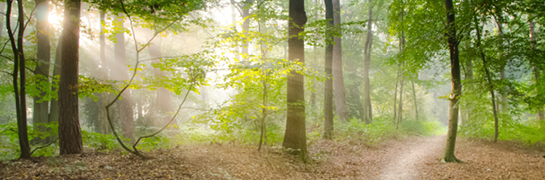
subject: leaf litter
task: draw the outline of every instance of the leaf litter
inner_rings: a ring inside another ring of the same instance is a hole
[[[0,179],[71,179],[75,180],[94,179],[233,179],[545,179],[545,160],[543,147],[530,148],[513,142],[500,142],[495,144],[488,141],[461,138],[457,141],[456,156],[466,163],[444,163],[440,161],[445,143],[445,136],[434,137],[418,137],[394,138],[372,146],[363,143],[323,140],[314,140],[309,147],[309,155],[314,161],[305,165],[295,157],[283,153],[280,147],[268,147],[259,152],[254,146],[223,144],[218,143],[180,146],[176,148],[153,150],[147,153],[156,159],[145,160],[133,155],[125,155],[120,151],[112,151],[108,153],[98,153],[90,148],[83,154],[33,158],[33,160],[14,160],[0,162]]]

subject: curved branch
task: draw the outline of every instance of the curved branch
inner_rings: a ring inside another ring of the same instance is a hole
[[[134,68],[133,73],[130,79],[118,93],[114,99],[110,103],[106,105],[105,110],[106,108],[107,119],[110,127],[116,139],[123,149],[144,159],[152,159],[153,157],[145,155],[139,152],[136,148],[137,143],[141,140],[139,139],[151,137],[161,132],[166,126],[161,129],[160,131],[148,136],[140,137],[137,142],[133,145],[132,149],[127,146],[122,140],[117,133],[113,125],[110,115],[110,107],[120,98],[123,93],[129,86],[133,81],[136,75],[138,70],[138,66],[140,63],[139,57],[139,53],[147,47],[148,47],[151,42],[159,33],[164,31],[178,21],[174,21],[164,28],[153,35],[153,36],[143,47],[139,49],[134,29],[133,21],[129,13],[126,11],[125,6],[122,0],[119,0],[123,11],[127,16],[131,27],[133,40],[135,41],[136,58],[136,62]],[[193,85],[189,88],[183,103],[184,103],[187,96],[191,90]],[[175,115],[171,121],[171,123],[173,120],[176,116]],[[179,113],[177,111],[176,115]]]
[[[49,143],[49,144],[42,146],[36,148],[30,152],[31,157],[33,153],[37,150],[42,149],[51,145],[51,144],[55,144],[53,143],[57,142],[58,138],[56,138],[56,139]]]

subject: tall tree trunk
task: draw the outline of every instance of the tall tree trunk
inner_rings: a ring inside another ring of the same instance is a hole
[[[452,93],[450,97],[449,121],[447,137],[447,141],[445,150],[445,154],[443,158],[444,162],[461,162],[454,155],[455,151],[455,147],[458,124],[459,107],[458,102],[462,92],[459,58],[459,52],[458,48],[459,40],[457,39],[456,32],[455,15],[454,6],[452,0],[445,0],[445,4],[447,21],[447,27],[448,44],[450,57],[451,71],[451,75]]]
[[[466,89],[469,89],[471,86],[472,88],[471,81],[473,78],[473,63],[471,59],[467,59],[465,63],[466,68],[465,75],[465,79],[468,83],[469,82],[466,86],[465,84]],[[472,119],[471,112],[472,114],[471,109],[469,104],[466,104],[465,109],[465,114],[466,118],[462,118],[463,120],[463,122],[465,122]],[[467,48],[465,49],[471,49],[471,47],[468,42],[467,44]],[[461,123],[460,124],[461,126]]]
[[[3,35],[4,29],[4,23],[1,17],[0,19],[0,37],[4,36]],[[0,2],[0,13],[3,14],[4,14],[6,7],[6,2]]]
[[[403,92],[404,80],[405,72],[404,61],[403,56],[401,56],[400,73],[401,78],[400,83],[400,89],[399,93],[400,95],[398,115],[398,124],[402,122],[403,118],[402,109],[403,111]],[[403,53],[404,51],[405,38],[404,35],[403,19],[404,17],[404,9],[402,9],[400,15],[401,25],[402,23],[400,42],[400,53]]]
[[[475,16],[474,19],[476,28],[477,42],[476,41],[478,49],[479,47],[481,57],[487,78],[489,86],[489,92],[490,90],[492,104],[494,119],[494,125],[495,129],[494,138],[494,142],[497,142],[498,134],[499,134],[498,129],[498,121],[496,102],[494,89],[487,63],[486,62],[486,56],[485,56],[483,48],[481,46],[481,33],[479,29],[479,25],[477,20]]]
[[[399,92],[400,98],[399,98],[398,115],[398,123],[401,123],[403,120],[403,97],[404,77],[404,72],[405,74],[404,67],[404,61],[402,61],[401,64],[400,77],[401,75],[400,84],[400,88]]]
[[[363,74],[364,86],[363,111],[363,121],[368,124],[371,123],[372,119],[372,106],[370,102],[370,93],[371,89],[370,84],[369,73],[371,58],[372,43],[373,39],[372,26],[372,6],[369,6],[368,20],[367,25],[367,36],[366,41],[364,47],[364,65]],[[371,0],[369,0],[369,4],[371,4]]]
[[[342,120],[347,122],[349,121],[348,114],[348,110],[346,105],[345,92],[344,80],[343,75],[342,54],[342,50],[341,37],[335,36],[334,41],[335,43],[333,49],[333,64],[332,68],[333,74],[333,82],[334,90],[335,106],[336,110],[335,111],[336,115]],[[339,28],[341,23],[340,12],[340,4],[339,0],[332,0],[333,4],[333,22],[336,28]],[[342,34],[342,32],[339,33]]]
[[[59,38],[56,48],[55,56],[55,60],[53,72],[53,77],[57,77],[60,76],[61,72],[62,60],[62,47],[63,41]],[[58,100],[54,99],[51,100],[49,118],[48,116],[49,123],[55,122],[59,122],[59,118],[60,114],[59,104]],[[55,86],[53,86],[52,89],[53,92],[57,91],[57,96],[58,98],[60,94]]]
[[[24,31],[25,31],[24,24],[24,11],[23,4],[22,0],[17,0],[18,8],[18,18],[17,23],[20,28],[18,28],[17,41],[11,27],[11,22],[12,0],[7,0],[6,25],[7,25],[9,40],[10,38],[11,47],[14,53],[13,61],[14,63],[13,75],[12,73],[13,80],[12,80],[14,89],[15,97],[16,110],[17,120],[18,136],[20,149],[20,159],[31,159],[30,146],[28,138],[27,120],[26,111],[25,73],[25,61],[23,45]]]
[[[307,161],[309,160],[306,142],[305,113],[304,88],[304,76],[291,69],[287,82],[287,114],[286,127],[283,144],[283,148],[290,148],[296,150],[291,152],[300,156],[303,161]],[[289,51],[289,61],[298,62],[304,64],[304,38],[299,37],[299,33],[303,32],[305,28],[303,28],[307,21],[306,13],[304,7],[304,0],[289,0],[289,15],[290,19],[288,22],[288,33],[289,37],[288,41]]]
[[[82,148],[81,130],[79,121],[78,96],[78,90],[75,88],[78,83],[79,45],[79,40],[80,26],[79,28],[81,1],[79,0],[67,0],[65,3],[65,17],[70,17],[65,20],[63,26],[63,31],[60,40],[63,41],[61,49],[62,49],[62,62],[61,75],[59,89],[59,107],[60,111],[59,122],[59,138],[60,154],[77,154],[82,153],[83,147]]]
[[[540,86],[539,80],[540,74],[540,70],[538,66],[538,62],[537,60],[533,60],[532,62],[533,66],[534,76],[536,84],[536,96],[540,96],[540,92],[538,89],[539,84]],[[531,48],[532,51],[535,51],[536,47],[536,38],[534,26],[534,22],[530,20],[528,23],[529,25],[530,34]],[[543,107],[538,107],[538,110],[536,116],[537,120],[541,123],[539,124],[543,123],[545,118],[544,117]]]
[[[108,80],[109,78],[108,62],[106,60],[105,40],[104,27],[103,22],[105,22],[105,13],[102,9],[100,12],[100,33],[99,37],[100,55],[100,66],[99,70],[100,74],[100,78],[103,80]],[[98,122],[96,124],[95,130],[100,133],[105,134],[109,134],[110,132],[107,117],[106,110],[105,108],[110,101],[109,97],[109,93],[103,93],[99,95],[99,100],[97,101],[99,108]]]
[[[123,99],[119,100],[117,105],[120,113],[119,113],[121,120],[121,127],[124,137],[129,139],[134,140],[134,121],[132,104],[131,99],[131,92],[128,88],[127,90],[123,92],[122,97]],[[115,55],[115,62],[114,70],[112,75],[115,80],[123,81],[129,79],[128,73],[129,69],[127,65],[126,51],[125,44],[125,33],[117,33],[116,36],[117,41],[114,45]],[[124,25],[124,18],[119,16],[118,15],[117,19],[120,23],[120,27],[117,27],[122,29]]]
[[[157,110],[163,114],[174,111],[174,108],[172,104],[171,96],[171,92],[168,90],[164,88],[158,88],[156,92],[156,110]],[[149,51],[151,59],[157,60],[162,57],[162,52],[161,48],[162,44],[162,38],[158,35],[152,42],[152,43],[149,47]],[[165,73],[161,71],[157,68],[155,68],[154,71],[155,75],[161,77],[161,76],[165,76]],[[169,118],[165,116],[165,118],[160,120],[158,125],[162,126],[170,120]],[[173,121],[173,124],[176,124],[176,121]]]
[[[36,0],[37,17],[37,64],[34,73],[38,76],[43,76],[38,79],[37,83],[41,84],[48,81],[49,77],[50,60],[51,53],[50,52],[49,25],[48,19],[49,9],[49,0]],[[47,131],[46,127],[38,124],[43,124],[48,122],[49,106],[49,101],[43,101],[43,98],[46,94],[46,92],[42,92],[39,96],[33,97],[34,105],[33,118],[33,122],[35,127],[38,131],[43,132]]]
[[[502,63],[505,61],[503,54],[503,34],[502,21],[496,21],[498,29],[498,35],[500,36],[500,40],[498,45],[499,47],[498,55],[499,57],[500,62],[502,62],[500,70],[500,78],[501,80],[505,80],[505,64]],[[505,90],[501,92],[501,99],[498,104],[502,105],[500,106],[502,107],[497,109],[500,110],[500,112],[505,113],[508,111],[507,104],[507,94]]]
[[[249,14],[250,16],[250,9],[252,5],[254,2],[254,0],[246,0],[242,3],[244,4],[241,6],[242,11],[241,9],[242,14],[241,15],[244,21],[243,20],[242,28],[243,32],[245,35],[245,37],[249,37],[248,35],[250,23]],[[248,43],[250,40],[249,38],[245,38],[243,42],[241,53],[245,62],[246,60],[247,62],[249,53],[248,47]]]
[[[333,35],[330,28],[333,28],[333,7],[332,0],[324,0],[326,12],[327,26],[325,44],[326,44],[325,55],[325,71],[327,79],[325,80],[324,95],[324,116],[325,120],[324,127],[324,138],[331,140],[333,136],[333,131],[334,127],[333,122],[333,78],[332,70],[333,58]]]
[[[394,114],[393,121],[396,125],[396,129],[398,129],[397,112],[397,94],[399,79],[399,74],[401,67],[401,63],[399,63],[398,68],[396,72],[396,81],[394,93],[394,99],[393,110]]]
[[[418,112],[418,108],[417,99],[416,92],[415,88],[414,83],[415,82],[411,81],[413,93],[414,104],[415,108],[415,117],[417,121],[419,119]]]

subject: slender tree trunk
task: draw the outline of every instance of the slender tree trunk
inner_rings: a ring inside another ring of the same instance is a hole
[[[56,48],[55,56],[55,60],[53,72],[53,76],[55,77],[59,77],[61,73],[62,57],[62,40],[60,39],[59,38]],[[49,118],[49,123],[55,122],[59,122],[59,112],[60,112],[58,100],[54,99],[51,100]],[[60,95],[57,88],[53,85],[52,90],[53,92],[57,91],[57,97],[61,96]]]
[[[476,17],[474,17],[476,29],[477,37],[477,47],[479,48],[482,61],[483,61],[483,67],[484,67],[490,89],[489,89],[491,96],[492,105],[494,117],[494,125],[495,129],[494,138],[494,142],[497,142],[498,134],[499,134],[498,129],[498,120],[496,102],[493,84],[492,82],[490,73],[486,61],[486,57],[483,50],[481,46],[481,33],[479,29],[479,25],[477,20]]]
[[[415,108],[415,117],[417,121],[419,119],[418,112],[418,106],[416,92],[415,88],[414,83],[415,82],[411,81],[413,93],[414,104]]]
[[[401,66],[401,70],[400,77],[401,75],[400,84],[399,96],[400,95],[398,110],[398,121],[400,124],[403,120],[403,96],[404,78],[404,61],[402,61]]]
[[[330,28],[333,28],[333,7],[332,0],[324,0],[326,12],[327,26],[325,44],[326,44],[325,55],[325,72],[327,78],[325,82],[324,93],[324,116],[325,120],[324,127],[324,138],[332,140],[334,127],[333,122],[333,78],[332,70],[333,58],[333,35]]]
[[[473,78],[473,64],[472,60],[468,59],[467,61],[466,59],[466,67],[465,80],[470,83],[466,84],[468,85],[465,85],[466,89],[473,87],[471,84],[472,83],[471,81]],[[465,109],[465,111],[466,117],[464,121],[465,122],[472,119],[471,113],[471,108],[469,104],[466,104]],[[468,43],[467,49],[469,50],[471,48]]]
[[[262,111],[261,128],[261,133],[260,140],[259,144],[258,151],[260,151],[264,136],[265,138],[266,136],[266,120],[265,122],[267,115],[267,80],[264,80],[262,84],[263,84],[263,106]]]
[[[6,6],[6,2],[0,2],[0,13],[3,14],[5,13]],[[4,23],[1,17],[0,19],[0,37],[4,36],[3,35],[4,29]]]
[[[540,74],[540,70],[537,62],[539,62],[537,60],[533,60],[532,65],[533,63],[534,79],[535,77],[536,87],[536,96],[540,96],[540,92],[538,89],[539,84],[540,86],[539,80]],[[533,21],[528,21],[530,33],[531,49],[533,51],[535,51],[536,47],[536,39],[534,23]],[[536,116],[537,120],[542,124],[543,123],[545,118],[544,117],[543,107],[539,107]]]
[[[369,73],[371,58],[372,42],[373,38],[372,27],[372,6],[368,6],[370,7],[368,15],[367,30],[367,34],[366,41],[364,47],[364,63],[363,76],[364,86],[363,111],[363,121],[368,124],[371,123],[372,117],[372,106],[370,102],[370,93],[371,89],[370,84]],[[369,0],[368,3],[371,4],[371,0]]]
[[[335,36],[334,41],[335,43],[333,49],[333,64],[332,68],[333,74],[333,82],[334,90],[335,106],[336,110],[335,111],[336,115],[342,120],[347,122],[349,121],[348,114],[348,110],[346,105],[345,92],[345,88],[343,75],[342,54],[342,46],[341,37]],[[341,23],[340,14],[340,4],[339,0],[332,0],[333,4],[333,22],[336,28],[339,28]]]
[[[243,33],[245,34],[245,37],[248,37],[248,33],[250,26],[250,21],[249,17],[250,13],[250,9],[252,5],[254,2],[254,0],[245,0],[243,3],[242,7],[241,5],[242,13],[241,15],[243,19],[244,20],[242,26]],[[243,42],[242,49],[241,51],[244,61],[247,61],[248,59],[248,52],[249,54],[248,47],[248,41],[250,41],[250,39],[249,38],[245,38]]]
[[[37,64],[34,73],[38,76],[43,76],[38,79],[37,83],[41,84],[48,81],[49,77],[50,60],[51,53],[50,52],[49,25],[48,19],[49,7],[49,0],[40,0],[36,1],[37,17]],[[47,131],[46,127],[38,124],[44,124],[48,122],[49,106],[49,101],[44,101],[43,98],[46,94],[46,92],[42,92],[39,96],[33,97],[34,105],[33,118],[33,122],[35,127],[38,131],[43,132]],[[37,140],[41,142],[41,140]]]
[[[454,155],[455,151],[455,147],[458,124],[459,104],[458,106],[459,98],[462,93],[461,78],[460,71],[459,56],[459,52],[458,47],[459,41],[456,35],[455,15],[454,6],[452,0],[445,0],[445,6],[447,14],[447,27],[448,44],[450,57],[451,71],[451,75],[452,93],[450,97],[449,123],[448,127],[447,142],[443,159],[446,162],[460,162]]]
[[[401,78],[400,83],[400,89],[399,93],[400,95],[398,115],[398,124],[402,122],[403,118],[402,109],[403,111],[403,94],[404,78],[405,74],[404,59],[401,60],[400,69],[400,74]],[[400,41],[400,52],[403,53],[404,51],[404,47],[405,41],[403,24],[404,12],[403,8],[400,14],[400,18],[402,25]],[[402,58],[404,57],[402,56],[401,56]]]
[[[59,138],[60,154],[77,154],[82,153],[83,147],[82,148],[81,130],[79,121],[78,96],[78,91],[76,87],[78,83],[79,43],[80,26],[79,28],[81,0],[67,0],[65,3],[65,17],[72,17],[65,20],[63,26],[63,31],[60,40],[63,41],[61,49],[62,49],[62,65],[59,89],[59,107],[60,111],[59,122]]]
[[[26,115],[25,76],[25,61],[23,45],[24,31],[24,9],[22,4],[22,0],[17,0],[18,8],[18,18],[17,23],[20,28],[18,28],[17,41],[15,39],[15,35],[11,27],[11,22],[12,0],[7,0],[6,25],[7,25],[9,40],[10,38],[11,47],[14,53],[13,61],[14,63],[14,67],[12,76],[14,80],[12,80],[14,89],[16,109],[17,121],[17,126],[19,143],[20,149],[20,159],[31,159],[30,146],[28,138],[27,119]]]
[[[105,22],[105,13],[102,9],[100,12],[100,22],[101,20],[100,29],[99,41],[100,51],[100,66],[99,70],[100,74],[100,78],[104,80],[108,80],[109,78],[108,62],[106,60],[105,40],[104,27],[103,22]],[[99,95],[99,99],[97,102],[99,105],[99,110],[98,121],[96,124],[96,131],[103,134],[108,134],[110,133],[105,106],[110,102],[109,93],[103,93]]]
[[[503,63],[505,60],[503,56],[503,30],[501,20],[500,22],[496,21],[497,22],[498,30],[499,28],[498,35],[500,36],[499,49],[498,54],[500,62],[502,62],[500,73],[500,78],[501,80],[505,80],[505,66]],[[501,93],[501,99],[502,100],[497,103],[501,105],[501,109],[499,108],[497,109],[501,111],[499,112],[505,113],[508,111],[507,106],[507,94],[505,90],[502,92]]]
[[[396,72],[396,81],[394,93],[394,101],[393,108],[394,106],[393,113],[394,111],[394,116],[393,121],[395,125],[396,123],[396,129],[398,129],[397,112],[397,94],[399,79],[399,72],[401,68],[401,63],[399,63],[398,68],[398,70]]]
[[[309,160],[306,142],[305,113],[304,88],[304,76],[292,70],[287,79],[288,83],[287,84],[287,116],[286,127],[283,144],[283,148],[290,148],[296,150],[291,152],[300,156],[302,160],[306,162]],[[289,16],[291,20],[288,21],[288,33],[289,37],[288,42],[289,50],[288,54],[290,61],[297,62],[304,64],[304,38],[299,37],[299,33],[303,32],[305,28],[303,28],[307,21],[306,13],[304,7],[304,0],[289,0]]]

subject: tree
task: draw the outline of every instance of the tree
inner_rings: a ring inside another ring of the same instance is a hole
[[[536,96],[540,96],[540,92],[538,90],[538,88],[540,84],[540,70],[538,65],[537,60],[534,59],[532,63],[533,71],[536,87]],[[536,51],[536,43],[535,26],[533,21],[531,20],[528,21],[528,22],[530,34],[531,50],[532,51]],[[538,111],[537,112],[536,117],[542,124],[545,118],[544,117],[543,107],[538,107]]]
[[[13,79],[12,81],[13,83],[15,98],[17,120],[17,124],[20,150],[20,159],[27,159],[31,158],[30,147],[27,129],[26,92],[25,81],[26,83],[25,68],[25,61],[26,61],[24,53],[23,41],[25,28],[25,17],[23,4],[22,0],[17,1],[18,16],[17,23],[18,28],[17,41],[15,40],[15,36],[13,31],[11,27],[11,20],[12,0],[7,0],[6,25],[11,46],[13,53],[13,61],[14,67],[12,75]]]
[[[61,75],[59,87],[59,107],[60,111],[59,122],[59,138],[60,154],[77,154],[81,153],[83,149],[81,135],[81,130],[79,121],[78,86],[78,74],[79,70],[78,66],[79,62],[79,39],[80,25],[79,27],[80,16],[81,0],[67,0],[65,3],[65,7],[64,11],[65,15],[65,19],[63,23],[63,29],[60,41],[62,41],[61,52],[61,61]]]
[[[294,70],[291,70],[288,76],[287,93],[287,114],[286,127],[283,144],[283,148],[292,149],[291,153],[299,155],[303,161],[308,161],[308,155],[306,141],[304,89],[304,76]],[[289,10],[288,33],[289,37],[288,42],[289,49],[288,51],[289,61],[298,62],[304,65],[304,39],[298,35],[305,30],[303,26],[307,23],[307,17],[304,7],[304,0],[289,0]]]
[[[43,84],[43,81],[49,81],[49,74],[51,50],[49,35],[49,29],[50,29],[48,20],[49,8],[49,0],[36,0],[37,17],[37,31],[36,35],[37,39],[37,64],[34,72],[37,77],[37,84]],[[49,107],[49,102],[43,99],[47,92],[43,92],[38,96],[33,97],[34,104],[33,117],[33,121],[34,125],[38,130],[43,132],[47,130],[42,126],[38,124],[48,123]]]
[[[334,93],[336,113],[339,118],[344,121],[349,121],[348,116],[348,110],[346,105],[345,92],[344,80],[343,75],[342,51],[341,36],[335,36],[334,41],[335,43],[333,49],[333,66],[332,64],[333,78]],[[340,4],[339,0],[333,0],[333,23],[336,28],[340,28],[341,23],[340,16]]]
[[[449,121],[447,137],[447,142],[443,159],[446,162],[462,162],[456,158],[454,154],[458,124],[459,107],[458,102],[462,92],[461,89],[461,80],[459,58],[459,54],[458,47],[459,41],[456,35],[456,31],[455,16],[454,6],[452,0],[445,0],[445,5],[447,17],[447,22],[446,26],[447,34],[447,41],[449,49],[451,70],[451,77],[452,91],[450,97]]]
[[[494,130],[495,128],[494,135],[494,142],[497,142],[498,136],[499,135],[498,128],[498,121],[496,101],[495,95],[494,88],[491,77],[490,72],[488,68],[489,64],[488,66],[486,59],[486,56],[482,47],[481,46],[481,33],[479,28],[479,24],[477,20],[477,17],[475,15],[475,26],[477,39],[476,44],[480,51],[481,58],[483,63],[483,67],[488,81],[489,89],[491,97],[492,106],[494,118]]]
[[[372,26],[372,9],[371,0],[368,1],[369,5],[369,12],[367,26],[367,35],[364,47],[364,64],[363,77],[364,84],[363,107],[363,116],[362,114],[363,119],[362,120],[368,124],[371,123],[372,119],[372,108],[370,98],[370,92],[371,90],[369,77],[369,73],[371,58],[372,43],[373,39]]]
[[[324,95],[324,117],[325,121],[324,126],[324,138],[332,140],[333,128],[333,78],[332,74],[333,54],[333,36],[332,32],[333,24],[333,5],[332,0],[324,0],[325,4],[327,24],[326,39],[325,38],[326,43],[325,62],[325,71],[327,79],[325,80]]]

